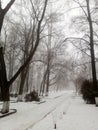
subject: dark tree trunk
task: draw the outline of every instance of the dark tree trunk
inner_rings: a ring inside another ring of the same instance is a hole
[[[9,86],[10,86],[7,80],[7,77],[5,63],[4,58],[3,49],[4,48],[0,47],[0,82],[1,92],[1,96],[3,103],[3,107],[1,111],[3,113],[5,113],[9,111]],[[4,9],[2,9],[1,2],[0,0],[0,34],[1,36],[1,31],[3,24],[5,14],[6,14],[15,1],[16,0],[10,0],[9,2]]]
[[[50,67],[51,55],[51,51],[48,52],[47,63],[47,77],[46,81],[47,79],[46,84],[46,96],[48,96],[49,90],[49,86],[50,82],[49,77],[50,79]]]
[[[44,77],[41,83],[40,90],[40,94],[39,95],[43,96],[45,88],[46,75],[44,75]]]
[[[22,95],[25,82],[26,77],[26,73],[25,70],[23,70],[20,75],[21,75],[20,78],[21,78],[19,90],[19,95]]]
[[[29,67],[28,70],[26,77],[26,83],[25,88],[25,92],[28,92],[29,88]]]
[[[3,52],[3,48],[1,46],[0,51],[0,82],[1,92],[1,96],[3,101],[9,101],[9,86],[7,80],[6,70],[4,58]]]
[[[30,67],[27,66],[21,73],[21,78],[19,90],[19,94],[17,95],[19,95],[18,100],[22,101],[20,100],[22,100],[22,96],[24,88],[24,87],[26,80],[27,74],[29,69],[28,68]]]
[[[42,96],[42,92],[43,86],[43,80],[42,80],[40,88],[40,92],[39,95]]]
[[[91,58],[92,72],[93,84],[96,91],[98,89],[97,85],[97,81],[96,70],[95,58],[94,49],[94,45],[93,32],[93,27],[91,15],[90,10],[89,0],[86,0],[87,4],[88,20],[89,24],[90,36],[90,46]]]
[[[49,88],[50,80],[49,82],[50,74],[50,70],[48,65],[47,77],[46,88],[46,95],[47,97],[49,92]]]
[[[43,77],[40,88],[40,95],[42,95],[42,97],[45,89],[46,78],[47,74],[47,68],[46,70]]]
[[[3,10],[2,9],[0,12],[0,32],[1,34],[1,30],[3,25],[4,15]]]

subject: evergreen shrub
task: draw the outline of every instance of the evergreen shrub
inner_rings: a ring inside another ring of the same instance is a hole
[[[86,102],[87,103],[91,104],[95,104],[95,96],[98,96],[98,92],[96,92],[94,86],[93,87],[93,82],[89,80],[85,79],[87,80],[84,80],[81,86],[81,88],[80,93],[81,93],[83,98]]]
[[[33,91],[28,94],[26,94],[25,99],[26,102],[31,101],[40,101],[40,99],[37,92],[35,91]]]

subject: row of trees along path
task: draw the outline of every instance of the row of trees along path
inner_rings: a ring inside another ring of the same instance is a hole
[[[11,85],[16,79],[19,75],[28,65],[34,55],[39,44],[40,38],[41,25],[44,17],[47,5],[48,0],[45,0],[44,3],[44,5],[40,19],[38,22],[37,29],[37,34],[35,44],[32,51],[30,53],[28,57],[21,67],[19,68],[15,74],[10,80],[11,81],[8,81],[7,76],[6,68],[4,59],[3,48],[4,47],[0,46],[0,83],[1,91],[2,101],[4,102],[3,104],[2,113],[5,113],[9,111],[9,89]],[[88,24],[89,22],[89,27],[90,35],[89,33],[90,39],[89,38],[90,44],[90,48],[91,56],[92,72],[93,84],[95,88],[95,90],[97,90],[97,86],[96,71],[95,62],[94,47],[93,30],[93,24],[91,15],[90,6],[90,0],[85,0],[86,2],[87,7],[87,11],[83,10],[86,16],[87,16]],[[6,5],[4,9],[2,7],[1,0],[0,1],[0,35],[1,33],[1,32],[3,24],[4,18],[6,14],[14,3],[16,1],[14,0],[10,0],[8,4]],[[83,9],[80,3],[77,0],[77,2],[82,9]]]

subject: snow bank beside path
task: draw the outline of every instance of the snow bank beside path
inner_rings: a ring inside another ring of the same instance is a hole
[[[83,100],[79,97],[77,97],[71,100],[71,104],[66,112],[66,114],[61,116],[60,118],[58,115],[57,119],[56,124],[57,122],[57,130],[98,130],[98,107],[97,107],[94,105],[85,104]],[[27,130],[54,130],[54,127],[52,114],[49,115],[44,119],[36,125],[33,127]],[[58,114],[59,116],[59,112],[58,110]]]

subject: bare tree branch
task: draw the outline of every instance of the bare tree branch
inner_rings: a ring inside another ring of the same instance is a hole
[[[29,56],[25,62],[18,70],[14,76],[12,77],[10,81],[8,81],[9,83],[9,85],[11,85],[19,75],[21,72],[22,71],[23,71],[25,67],[29,64],[36,51],[40,41],[40,32],[41,24],[43,20],[45,13],[47,5],[48,0],[45,0],[44,7],[44,8],[42,12],[41,18],[38,23],[37,33],[37,37],[36,40],[35,45],[32,52],[31,52]]]
[[[3,8],[5,15],[11,7],[15,1],[16,0],[11,0],[6,6],[4,9]]]
[[[86,12],[83,7],[85,7],[81,5],[79,1],[73,0],[75,2],[79,5],[82,10],[87,18],[88,20],[88,16]]]
[[[16,0],[11,0],[6,6],[4,9],[2,9],[1,4],[1,0],[0,1],[0,34],[1,32],[1,31],[3,24],[4,17],[5,15],[11,7],[15,1]]]

